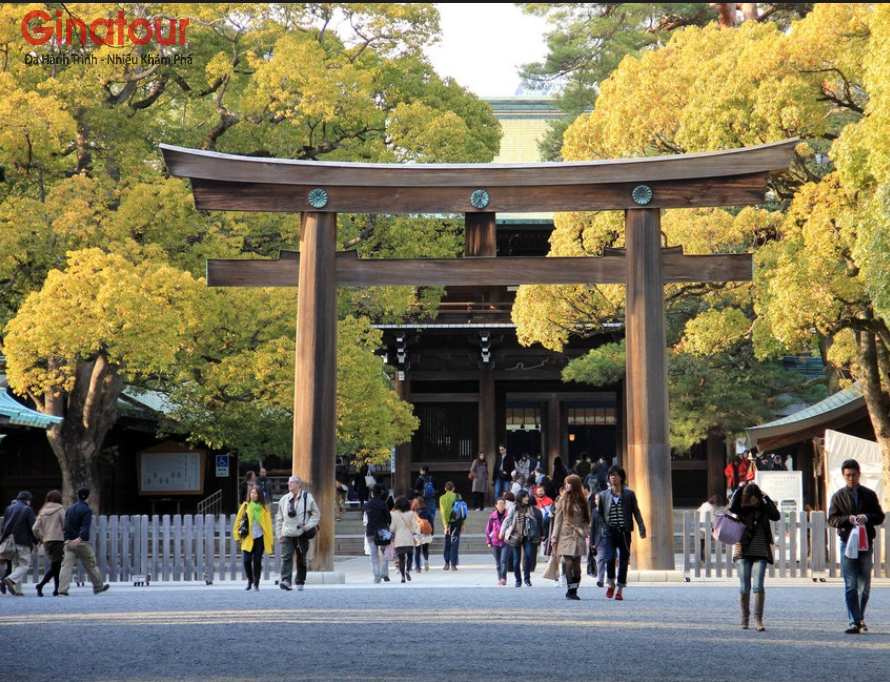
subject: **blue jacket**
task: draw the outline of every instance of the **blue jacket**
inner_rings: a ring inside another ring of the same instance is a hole
[[[16,500],[4,511],[2,531],[0,535],[0,540],[5,539],[7,535],[12,534],[14,529],[15,544],[21,546],[32,548],[38,543],[31,530],[36,520],[36,515],[31,506],[20,500]]]
[[[74,540],[79,537],[84,542],[89,542],[90,536],[90,528],[92,520],[92,510],[88,504],[83,500],[79,500],[68,509],[65,516],[64,533],[64,540],[69,541]]]

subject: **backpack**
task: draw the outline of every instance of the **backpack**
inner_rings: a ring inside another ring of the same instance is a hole
[[[451,517],[451,520],[456,521],[461,521],[467,519],[468,508],[466,502],[458,495],[453,505]]]
[[[428,498],[434,497],[436,492],[435,486],[433,480],[431,476],[428,475],[423,477],[425,482],[423,490],[423,497]]]

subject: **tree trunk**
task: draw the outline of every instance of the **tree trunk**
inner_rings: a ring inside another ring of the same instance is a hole
[[[890,509],[890,397],[882,384],[879,362],[879,356],[887,354],[887,349],[879,346],[881,342],[874,332],[857,330],[856,335],[859,351],[859,360],[864,397],[875,434],[882,456],[883,507],[885,511]]]
[[[50,415],[63,417],[65,421],[47,430],[47,438],[61,468],[63,502],[68,505],[74,502],[76,488],[87,485],[91,491],[89,502],[95,513],[99,514],[101,507],[100,473],[98,458],[106,435],[115,422],[117,415],[117,403],[123,387],[123,381],[119,366],[109,362],[104,355],[92,360],[78,360],[74,385],[69,393],[58,387],[52,387],[43,400],[42,411]]]

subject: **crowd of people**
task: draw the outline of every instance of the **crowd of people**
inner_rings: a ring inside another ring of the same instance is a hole
[[[539,557],[548,558],[544,578],[558,579],[566,588],[566,599],[577,600],[582,576],[582,560],[587,556],[587,572],[609,599],[624,600],[634,530],[645,540],[645,525],[634,491],[627,486],[625,470],[616,464],[604,470],[602,458],[594,463],[583,454],[572,472],[556,457],[549,476],[526,455],[514,461],[502,445],[490,476],[483,452],[474,460],[469,475],[472,483],[474,510],[483,510],[488,485],[495,489],[495,503],[485,528],[485,541],[493,556],[497,585],[506,585],[511,573],[516,587],[531,586]],[[402,583],[412,581],[411,572],[430,571],[429,550],[438,513],[444,537],[443,570],[460,570],[460,540],[469,509],[451,480],[445,483],[441,494],[428,467],[423,467],[410,494],[395,497],[369,474],[367,499],[363,504],[366,546],[374,583],[390,582],[389,564],[396,566]],[[74,569],[81,562],[96,594],[109,590],[100,573],[90,539],[92,519],[88,487],[77,488],[77,501],[65,510],[60,490],[50,490],[38,514],[32,508],[32,493],[22,490],[4,512],[0,536],[0,592],[23,597],[22,584],[38,546],[42,544],[49,566],[35,588],[38,597],[51,581],[54,596],[68,596]],[[273,553],[276,538],[282,549],[280,588],[304,590],[310,541],[317,534],[321,516],[319,507],[298,476],[288,478],[288,493],[279,500],[273,522],[270,487],[263,468],[258,476],[246,477],[241,489],[243,497],[231,534],[240,544],[248,590],[259,590],[264,555]],[[747,630],[752,614],[755,630],[764,632],[765,568],[774,561],[772,525],[781,515],[774,501],[748,476],[753,458],[736,458],[725,470],[732,496],[713,495],[698,511],[701,515],[727,512],[744,527],[732,553],[739,581],[740,627]],[[850,458],[841,465],[845,484],[831,499],[828,522],[839,535],[849,635],[868,631],[864,616],[870,596],[875,530],[886,519],[877,495],[862,484],[859,462]],[[338,473],[338,493],[345,475]]]
[[[42,580],[34,586],[38,596],[43,597],[43,588],[52,580],[54,584],[53,596],[67,597],[77,562],[82,564],[96,595],[106,591],[111,586],[103,581],[90,540],[93,512],[87,501],[90,495],[89,488],[81,487],[76,490],[77,501],[66,510],[62,505],[62,493],[55,489],[47,493],[45,503],[36,515],[31,506],[34,496],[28,491],[21,491],[3,514],[3,523],[0,529],[0,547],[9,537],[13,541],[7,551],[5,547],[1,556],[6,566],[0,573],[6,573],[0,581],[0,592],[19,597],[25,595],[21,586],[41,542],[50,565]]]

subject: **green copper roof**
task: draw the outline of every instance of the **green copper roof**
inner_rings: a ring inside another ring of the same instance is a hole
[[[761,425],[746,428],[748,448],[757,444],[758,440],[788,437],[809,429],[819,428],[830,420],[844,417],[852,414],[861,409],[865,403],[862,387],[857,383],[847,389],[840,391],[817,403],[783,418]]]
[[[7,392],[5,375],[0,375],[0,425],[5,424],[44,428],[49,428],[62,422],[62,418],[46,415],[23,405],[11,397]]]

